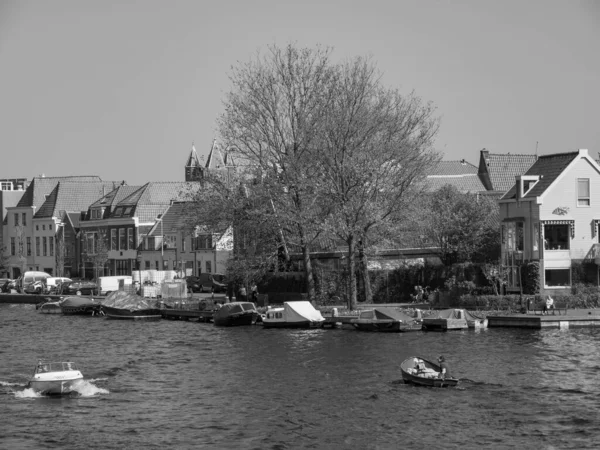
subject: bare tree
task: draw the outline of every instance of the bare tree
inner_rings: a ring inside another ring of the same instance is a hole
[[[26,238],[25,234],[26,228],[24,225],[20,224],[15,227],[16,239],[16,251],[17,255],[20,265],[21,274],[25,274],[27,264],[26,247]]]
[[[403,220],[401,211],[407,202],[416,182],[425,176],[427,168],[438,161],[440,157],[433,149],[432,143],[438,128],[438,120],[433,116],[434,110],[431,104],[425,104],[413,94],[403,96],[398,91],[382,87],[375,65],[369,59],[357,58],[339,66],[334,98],[328,117],[322,152],[318,157],[322,170],[322,189],[325,198],[331,202],[330,213],[326,221],[329,232],[338,236],[346,242],[349,279],[349,289],[348,308],[353,309],[357,299],[356,276],[356,254],[358,248],[366,300],[370,302],[370,286],[366,267],[367,263],[365,249],[370,234],[393,223]]]
[[[99,278],[100,270],[104,276],[104,268],[108,258],[109,244],[106,229],[99,228],[92,232],[87,232],[83,234],[82,239],[84,240],[82,256],[83,256],[83,261],[92,263],[94,271],[95,278]]]
[[[234,88],[226,96],[225,111],[219,119],[219,131],[224,141],[241,162],[251,167],[253,174],[259,176],[262,191],[270,201],[280,229],[289,231],[286,240],[291,240],[302,250],[308,295],[311,300],[315,300],[315,287],[310,256],[310,245],[320,232],[319,226],[324,214],[319,201],[319,191],[314,186],[318,172],[318,164],[313,158],[322,130],[327,106],[332,102],[331,85],[335,72],[330,61],[330,50],[321,48],[311,49],[300,49],[288,44],[284,49],[272,45],[266,55],[257,55],[255,60],[234,68],[230,78]]]

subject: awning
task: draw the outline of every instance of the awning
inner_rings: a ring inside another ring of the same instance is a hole
[[[504,223],[505,222],[525,222],[525,217],[510,217],[509,218],[505,218],[501,221]]]
[[[571,234],[571,238],[574,238],[575,234],[575,220],[573,219],[554,219],[550,220],[541,220],[542,225],[569,225],[570,227]]]

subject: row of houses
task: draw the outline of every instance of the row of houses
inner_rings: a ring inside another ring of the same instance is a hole
[[[142,186],[131,186],[122,181],[104,181],[94,176],[64,177],[35,177],[30,183],[23,179],[2,180],[0,202],[3,221],[2,235],[9,277],[16,277],[24,270],[41,270],[58,275],[93,278],[100,266],[103,275],[131,274],[133,270],[161,269],[178,271],[187,275],[225,271],[226,262],[233,249],[232,229],[205,231],[198,225],[181,223],[190,195],[207,170],[232,171],[236,166],[214,143],[205,164],[201,164],[193,146],[185,166],[185,182],[149,182]],[[461,191],[493,196],[499,200],[502,264],[508,272],[508,291],[521,291],[522,285],[520,266],[532,261],[540,263],[539,283],[543,293],[561,293],[573,284],[574,267],[583,265],[587,278],[599,283],[600,245],[600,210],[596,193],[600,196],[600,165],[586,150],[548,155],[493,154],[484,149],[479,152],[479,165],[463,161],[441,161],[427,177],[428,188],[434,190],[449,184]],[[389,259],[432,256],[422,249],[405,249],[386,250],[381,257]],[[345,249],[324,248],[315,250],[314,256],[338,266]]]
[[[185,182],[149,182],[141,186],[128,185],[125,181],[105,181],[96,176],[36,177],[29,182],[24,179],[4,180],[0,194],[0,207],[2,211],[2,246],[4,250],[6,276],[16,278],[25,270],[41,270],[57,276],[89,278],[105,275],[129,275],[135,270],[174,270],[186,275],[223,272],[232,250],[231,230],[203,230],[201,225],[184,224],[181,219],[191,196],[206,170],[228,170],[227,159],[214,144],[205,164],[201,164],[193,146],[185,167]]]

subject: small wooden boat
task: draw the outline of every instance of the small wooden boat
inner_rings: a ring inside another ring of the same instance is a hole
[[[254,304],[250,302],[232,302],[223,304],[219,309],[214,312],[213,317],[214,326],[234,326],[251,325],[257,321],[258,313]]]
[[[74,387],[83,379],[83,375],[77,368],[73,362],[47,362],[39,360],[33,376],[28,383],[28,387],[44,395],[67,395],[74,391]]]
[[[440,377],[441,367],[437,364],[419,357],[411,357],[404,360],[401,364],[401,372],[404,383],[432,387],[452,387],[458,385],[459,379],[451,377],[443,378]],[[421,369],[417,369],[418,363],[421,363]]]

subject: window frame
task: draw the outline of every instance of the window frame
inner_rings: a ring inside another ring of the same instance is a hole
[[[587,208],[591,207],[591,187],[590,178],[577,178],[577,190],[576,188],[577,195],[577,199],[576,201],[577,207]],[[581,195],[580,183],[583,181],[587,182],[587,195]],[[582,201],[587,203],[581,204]]]

